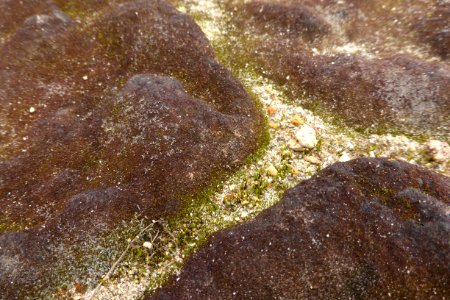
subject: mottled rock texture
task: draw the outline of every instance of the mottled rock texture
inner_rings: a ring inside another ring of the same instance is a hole
[[[420,18],[415,25],[415,29],[418,33],[419,40],[430,45],[433,51],[444,59],[450,59],[450,53],[450,2],[443,0],[437,2],[436,8],[427,12],[426,18]]]
[[[170,217],[191,203],[191,199],[214,181],[233,170],[261,145],[263,133],[263,119],[252,99],[226,69],[216,62],[212,48],[203,33],[190,17],[177,11],[165,1],[155,0],[133,1],[121,4],[117,1],[1,1],[0,6],[0,29],[4,38],[0,46],[0,219],[0,299],[22,298],[52,287],[53,266],[72,246],[85,244],[139,213],[150,218]]]
[[[361,129],[399,130],[416,133],[421,132],[446,136],[450,130],[450,66],[447,59],[450,52],[449,4],[445,1],[426,0],[388,1],[346,1],[328,0],[310,1],[272,0],[242,1],[228,0],[225,6],[228,11],[233,12],[231,23],[240,43],[245,45],[242,49],[244,60],[253,61],[259,70],[287,88],[288,94],[310,108],[316,108]]]
[[[396,299],[441,299],[449,296],[450,256],[450,178],[404,162],[364,158],[330,166],[308,180],[287,191],[279,203],[263,212],[255,219],[214,234],[197,253],[190,258],[179,276],[175,276],[161,289],[146,299],[384,299],[389,296]]]
[[[353,125],[396,125],[395,122],[420,130],[424,129],[441,128],[442,132],[449,132],[447,126],[450,113],[450,68],[442,64],[424,62],[408,55],[398,55],[383,59],[368,60],[363,58],[346,55],[338,55],[332,56],[318,55],[310,58],[306,53],[297,52],[284,57],[274,58],[270,61],[276,77],[280,81],[294,84],[297,91],[296,95],[300,95],[301,91],[307,91],[313,99],[328,108],[336,111]]]

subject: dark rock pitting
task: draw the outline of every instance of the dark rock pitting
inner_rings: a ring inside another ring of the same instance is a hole
[[[130,220],[136,212],[153,219],[172,216],[191,203],[192,196],[241,164],[262,142],[263,118],[250,97],[225,68],[216,62],[209,42],[194,21],[162,0],[144,0],[113,5],[85,24],[74,22],[51,2],[51,9],[38,16],[23,16],[24,24],[0,47],[0,198],[2,231],[0,237],[0,298],[10,299],[33,296],[52,288],[58,275],[53,268],[72,249],[108,232],[123,221]],[[93,1],[94,5],[106,5],[106,1]]]
[[[279,203],[263,212],[255,219],[217,233],[196,253],[188,260],[180,275],[172,277],[168,284],[147,299],[349,299],[383,299],[387,297],[415,299],[440,299],[449,295],[450,237],[450,178],[404,162],[365,158],[333,165],[320,172],[312,178],[287,191]]]

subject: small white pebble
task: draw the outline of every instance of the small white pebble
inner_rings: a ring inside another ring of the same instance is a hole
[[[278,175],[278,172],[276,168],[271,164],[270,164],[268,168],[266,170],[269,175],[274,177]]]
[[[430,153],[434,161],[439,162],[445,162],[450,160],[450,147],[448,143],[437,140],[430,140],[427,145],[429,153]]]
[[[340,156],[339,161],[340,162],[345,162],[351,160],[350,156],[346,153],[345,152]]]
[[[289,149],[293,150],[294,151],[301,151],[302,149],[301,145],[300,145],[295,141],[297,140],[292,139],[290,141],[289,139],[288,145]]]
[[[86,80],[84,81],[88,80],[88,76],[86,75],[85,74],[82,78],[84,79],[82,80]]]
[[[313,164],[316,164],[317,165],[321,163],[321,160],[318,158],[314,156],[308,156],[304,157],[304,160]]]
[[[313,148],[317,145],[318,141],[316,135],[315,129],[307,125],[303,125],[301,128],[296,131],[295,136],[295,137],[301,146],[305,148]]]
[[[29,110],[30,113],[34,113],[36,110],[36,108],[34,107],[30,107]]]
[[[152,243],[147,241],[143,243],[143,247],[145,248],[152,249],[153,247]]]

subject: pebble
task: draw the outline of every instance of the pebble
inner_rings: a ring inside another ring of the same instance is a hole
[[[294,175],[294,176],[299,174],[299,170],[296,168],[292,168],[291,170],[291,174]]]
[[[305,158],[304,156],[304,160],[313,164],[319,165],[321,162],[322,161],[318,158],[314,156],[306,156]]]
[[[303,125],[300,129],[296,131],[295,136],[298,142],[301,147],[310,149],[315,147],[316,146],[318,142],[315,129],[310,126],[306,125]]]
[[[344,152],[339,158],[339,162],[345,162],[351,160],[351,158],[348,154]]]
[[[279,175],[278,174],[278,172],[276,168],[271,164],[266,170],[269,175],[274,177],[275,176]]]
[[[433,160],[437,162],[446,162],[450,160],[450,147],[448,143],[437,140],[430,140],[427,145],[428,149],[429,152],[432,157]]]
[[[288,141],[288,146],[291,150],[298,151],[302,151],[303,149],[302,147],[296,140],[292,139]]]
[[[275,122],[269,122],[269,127],[273,129],[277,129],[280,128],[280,124]]]
[[[34,113],[36,110],[36,108],[34,107],[30,107],[29,110],[30,113]]]
[[[295,126],[303,125],[304,123],[303,118],[300,116],[296,115],[291,118],[291,123]]]
[[[152,243],[147,241],[143,243],[143,247],[148,249],[152,249],[153,247]]]
[[[271,106],[267,108],[267,113],[270,115],[272,115],[276,113],[278,109],[276,107],[272,106]]]

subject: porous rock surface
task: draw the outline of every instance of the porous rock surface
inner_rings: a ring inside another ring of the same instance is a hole
[[[317,1],[265,0],[245,1],[229,0],[225,6],[233,15],[231,21],[238,36],[245,35],[249,42],[244,42],[243,55],[249,59],[280,84],[286,84],[293,99],[302,99],[304,105],[330,112],[352,125],[364,129],[373,127],[386,130],[399,129],[415,133],[420,132],[443,135],[448,134],[450,125],[450,67],[447,60],[450,50],[450,29],[448,19],[450,8],[448,1],[425,0],[387,1],[353,1],[321,0]]]
[[[217,63],[208,40],[192,19],[162,0],[120,1],[78,1],[77,11],[83,13],[75,19],[64,12],[74,1],[7,1],[0,1],[0,116],[0,299],[11,299],[44,293],[59,278],[52,269],[71,247],[82,245],[109,231],[122,222],[129,220],[137,213],[152,219],[172,216],[191,203],[190,199],[215,180],[239,166],[260,145],[263,128],[263,119],[251,98],[225,68]]]
[[[343,163],[336,163],[286,192],[281,201],[252,220],[214,234],[186,263],[180,275],[172,277],[168,283],[146,299],[383,299],[390,297],[397,299],[442,299],[449,296],[450,256],[450,178],[401,161],[362,158]]]

